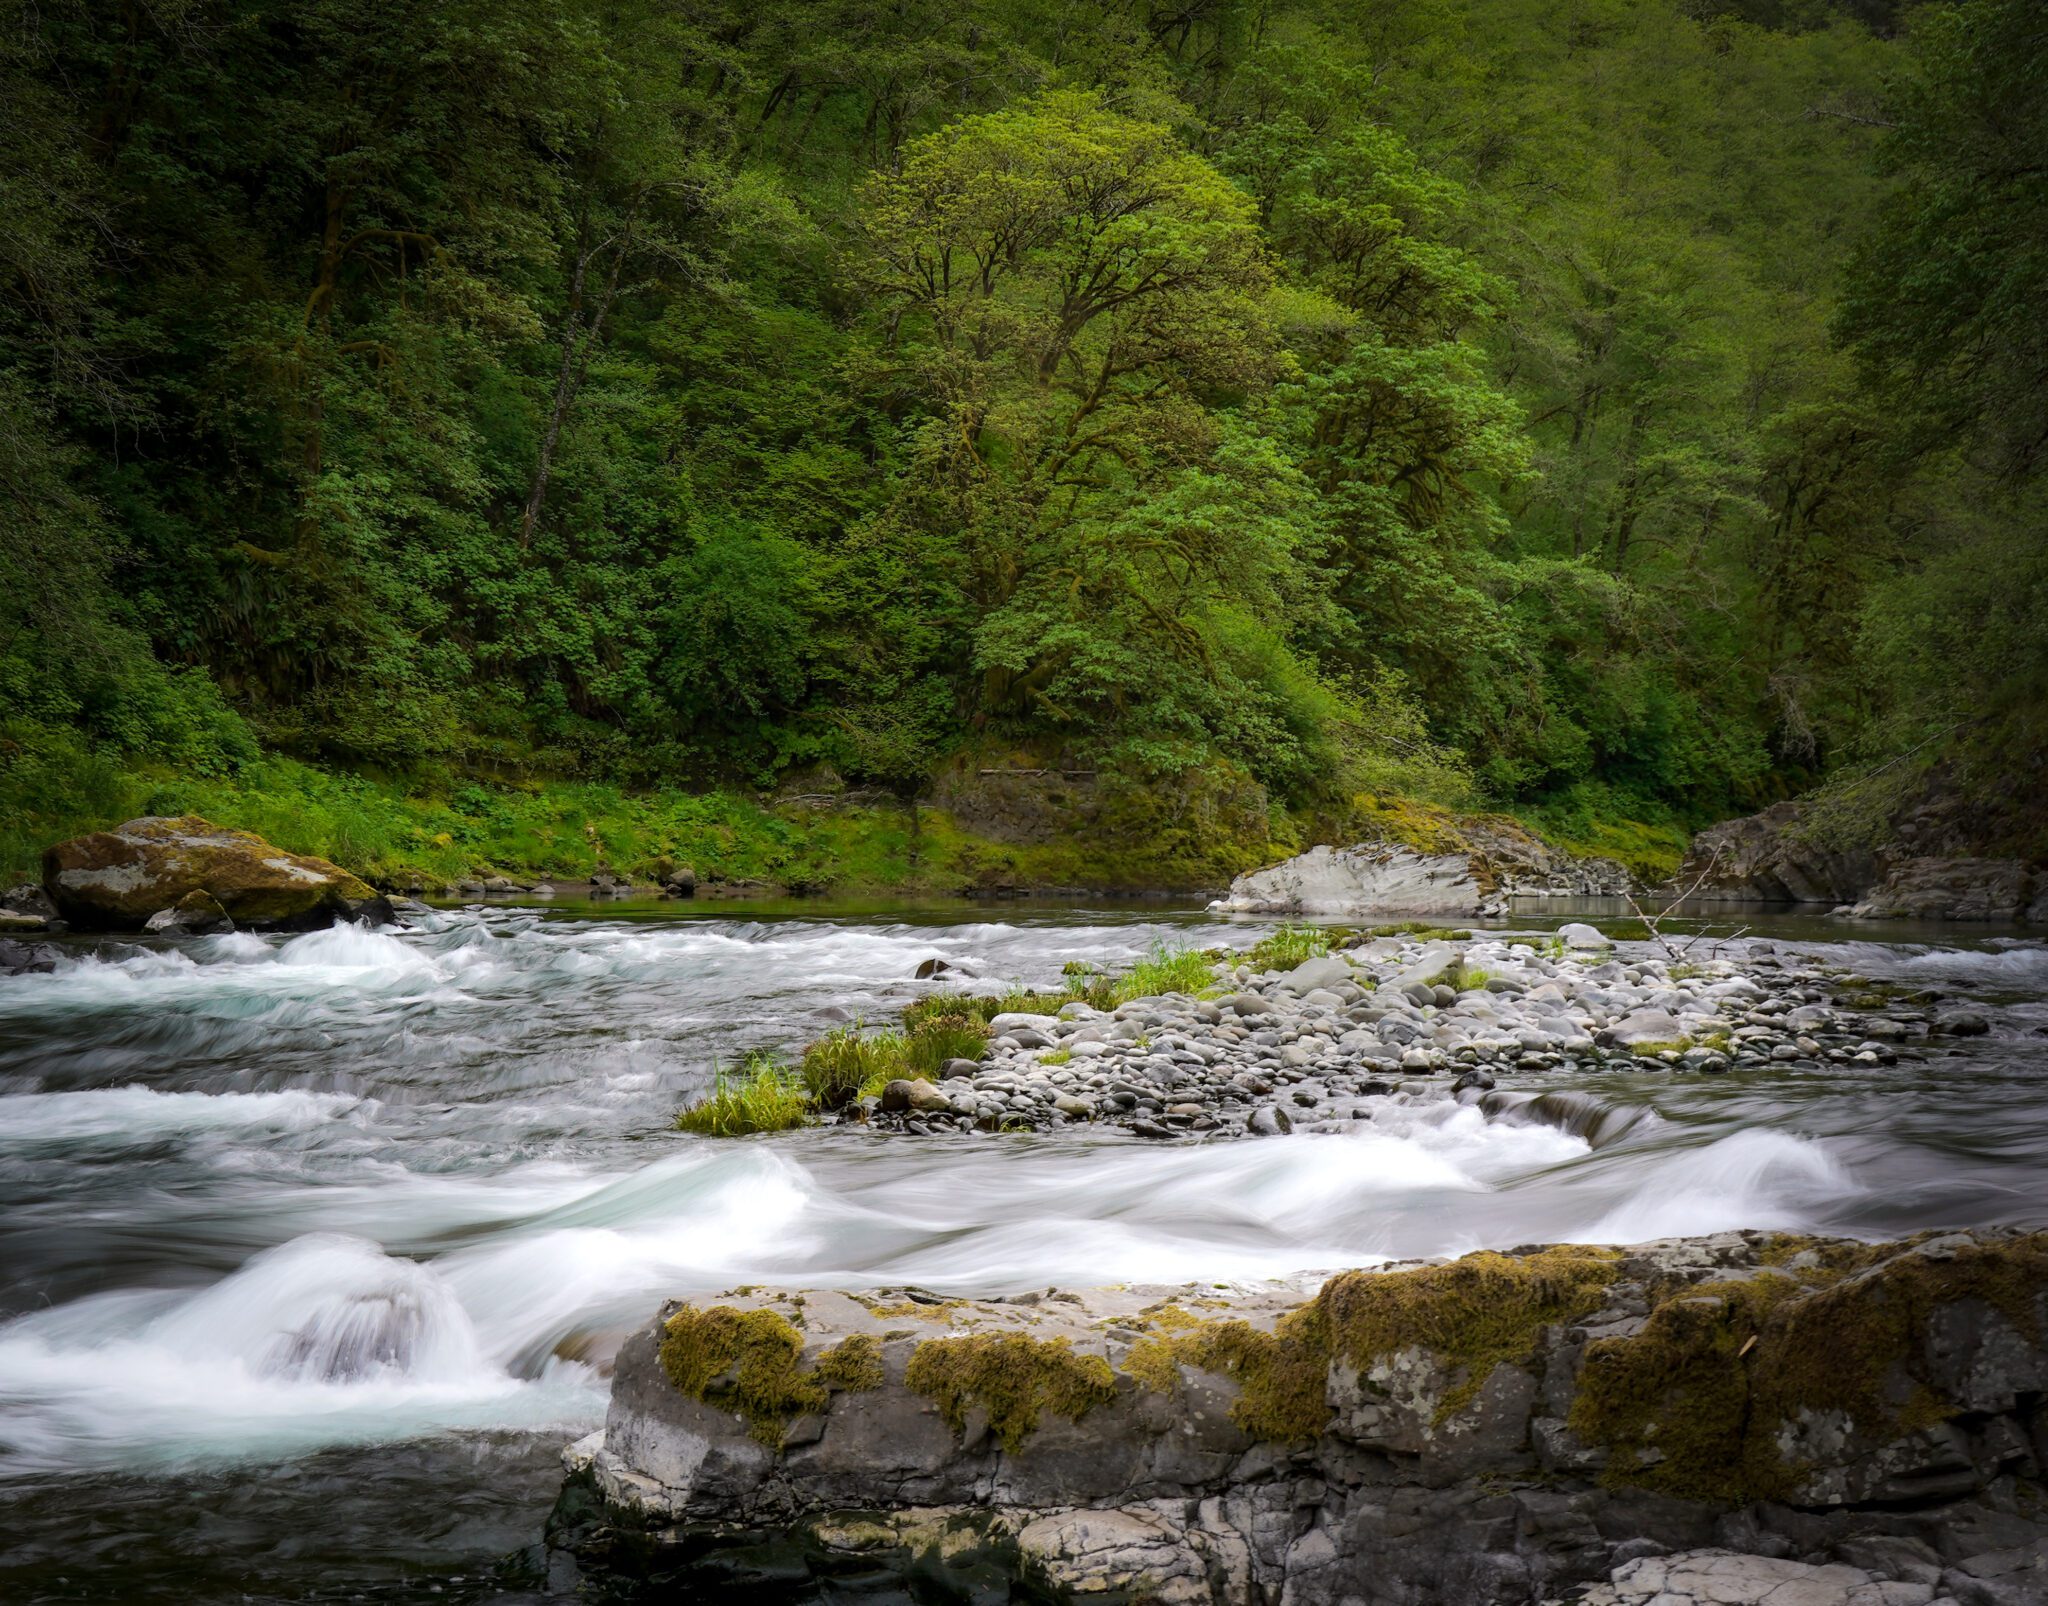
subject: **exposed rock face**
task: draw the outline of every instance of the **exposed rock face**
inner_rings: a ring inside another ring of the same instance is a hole
[[[1911,918],[1977,921],[2016,921],[2034,918],[2033,906],[2048,896],[2048,876],[2034,876],[2020,860],[2006,859],[1921,857],[1893,861],[1878,884],[1863,894],[1850,912],[1864,918]]]
[[[1502,911],[1510,897],[1521,895],[1598,895],[1625,892],[1631,885],[1627,869],[1611,859],[1573,859],[1514,826],[1469,819],[1461,825],[1462,839],[1453,852],[1427,853],[1390,843],[1366,843],[1348,847],[1318,846],[1280,864],[1236,877],[1227,896],[1211,907],[1234,912],[1352,916],[1439,914],[1466,916]]]
[[[238,925],[301,928],[324,926],[340,918],[390,919],[389,904],[371,886],[326,860],[288,853],[252,833],[218,826],[197,816],[144,818],[52,846],[44,854],[44,889],[67,920],[93,928],[134,929],[196,894],[203,894],[212,906],[196,901],[188,906],[195,920],[226,918]]]
[[[1700,882],[1695,898],[1850,905],[1842,911],[1857,917],[2048,923],[2048,869],[2019,858],[1915,851],[1939,839],[1923,829],[1925,810],[1895,824],[1893,840],[1880,849],[1839,852],[1816,846],[1804,838],[1805,811],[1798,802],[1784,802],[1755,815],[1715,825],[1696,834],[1674,883],[1687,889]]]
[[[589,1565],[665,1567],[710,1549],[721,1580],[762,1564],[764,1529],[782,1534],[774,1565],[845,1571],[1005,1572],[1059,1596],[1191,1606],[1540,1602],[1593,1583],[1599,1602],[1756,1602],[1902,1606],[1939,1599],[2004,1606],[2048,1600],[2048,1521],[2038,1488],[2048,1439],[2048,1236],[1982,1232],[1883,1246],[1731,1234],[1614,1250],[1566,1247],[1334,1278],[1306,1305],[1280,1295],[1133,1287],[966,1303],[916,1294],[752,1291],[665,1309],[621,1350],[606,1429],[573,1447],[559,1530]]]
[[[1238,876],[1226,896],[1211,907],[1236,912],[1334,915],[1397,914],[1472,915],[1489,901],[1465,857],[1457,855],[1422,855],[1408,849],[1368,844],[1346,848],[1319,846],[1275,866]]]
[[[1836,904],[1853,901],[1877,880],[1880,871],[1874,853],[1835,853],[1807,844],[1798,833],[1804,814],[1797,802],[1782,802],[1752,816],[1723,822],[1696,833],[1675,881],[1686,888],[1700,882],[1694,896],[1701,898]]]

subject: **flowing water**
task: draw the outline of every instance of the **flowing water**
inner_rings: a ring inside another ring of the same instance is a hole
[[[1378,1260],[1554,1240],[1623,1241],[1744,1226],[1878,1236],[1935,1225],[2048,1222],[2048,946],[2018,937],[1778,919],[1720,949],[1768,965],[1798,954],[1985,1007],[1991,1034],[1907,1049],[1896,1065],[1695,1077],[1617,1071],[1568,1079],[1577,1097],[1495,1116],[1451,1101],[1387,1109],[1367,1134],[1165,1146],[1110,1133],[919,1139],[823,1129],[723,1144],[674,1133],[671,1112],[751,1047],[797,1047],[840,1011],[879,1020],[921,989],[913,969],[939,956],[993,979],[1052,984],[1069,958],[1122,966],[1160,940],[1247,945],[1271,927],[1183,910],[607,907],[443,912],[410,929],[77,946],[57,974],[0,979],[0,1600],[553,1600],[567,1585],[539,1546],[562,1444],[601,1420],[610,1352],[662,1297],[760,1281],[995,1293],[1060,1283],[1297,1278]],[[1567,916],[1557,907],[1507,924],[1529,930]]]

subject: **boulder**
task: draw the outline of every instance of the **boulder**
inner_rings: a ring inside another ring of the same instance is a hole
[[[196,889],[184,896],[172,907],[158,911],[145,922],[144,932],[160,935],[203,935],[233,931],[234,923],[216,899],[203,889]]]
[[[733,1592],[783,1576],[926,1579],[936,1598],[1146,1600],[1185,1606],[1374,1601],[1492,1606],[1564,1599],[1761,1606],[1925,1606],[1939,1589],[1959,1601],[2035,1602],[2048,1560],[2048,1517],[2038,1505],[2040,1400],[2048,1380],[2048,1235],[1989,1230],[1886,1245],[1728,1233],[1614,1249],[1565,1245],[1333,1276],[1308,1303],[1280,1288],[1129,1286],[941,1302],[923,1291],[744,1289],[662,1309],[620,1349],[604,1432],[572,1447],[554,1532],[584,1568]]]
[[[47,922],[59,919],[59,910],[42,887],[32,884],[20,884],[0,895],[0,910],[31,917],[39,917]]]
[[[1611,859],[1580,859],[1551,847],[1512,822],[1494,817],[1446,817],[1442,828],[1448,847],[1431,853],[1391,842],[1368,842],[1350,846],[1317,846],[1280,864],[1236,877],[1226,897],[1210,905],[1218,911],[1351,917],[1436,914],[1462,916],[1503,912],[1512,897],[1558,895],[1590,896],[1626,893],[1632,885],[1627,869]]]
[[[24,943],[0,934],[0,975],[45,974],[54,971],[63,954],[61,949],[49,943]]]
[[[44,853],[44,888],[64,918],[84,927],[139,930],[157,912],[173,908],[192,892],[204,892],[236,925],[307,930],[347,918],[389,921],[388,902],[365,882],[326,860],[286,852],[253,833],[220,826],[196,816],[142,818],[52,846]]]
[[[1309,914],[1352,917],[1383,914],[1435,914],[1470,915],[1478,911],[1489,895],[1473,874],[1469,859],[1459,855],[1424,855],[1405,848],[1368,844],[1349,848],[1317,847],[1278,865],[1235,878],[1227,897],[1211,905],[1220,911],[1298,915]]]
[[[1284,977],[1278,985],[1290,992],[1304,996],[1319,989],[1333,988],[1356,979],[1353,967],[1340,955],[1332,954],[1303,961]]]

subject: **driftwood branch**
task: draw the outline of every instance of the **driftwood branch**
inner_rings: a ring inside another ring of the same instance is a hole
[[[1689,885],[1681,887],[1653,914],[1646,911],[1631,893],[1624,891],[1622,895],[1634,914],[1646,926],[1652,940],[1658,944],[1672,961],[1679,960],[1687,949],[1707,933],[1696,933],[1682,944],[1676,944],[1662,933],[1661,922],[1704,886],[1718,867],[1726,848],[1719,848]]]

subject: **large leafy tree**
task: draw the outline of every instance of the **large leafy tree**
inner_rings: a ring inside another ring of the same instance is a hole
[[[863,196],[863,278],[889,320],[879,360],[916,391],[925,416],[896,517],[908,525],[957,529],[961,586],[982,618],[974,650],[983,712],[1201,737],[1203,703],[1230,679],[1214,634],[1223,612],[1269,617],[1288,581],[1293,533],[1284,515],[1293,473],[1283,457],[1232,432],[1224,407],[1267,389],[1281,365],[1266,302],[1271,273],[1249,199],[1161,124],[1112,112],[1094,95],[1062,91],[957,123],[908,147],[899,170],[877,177]]]

